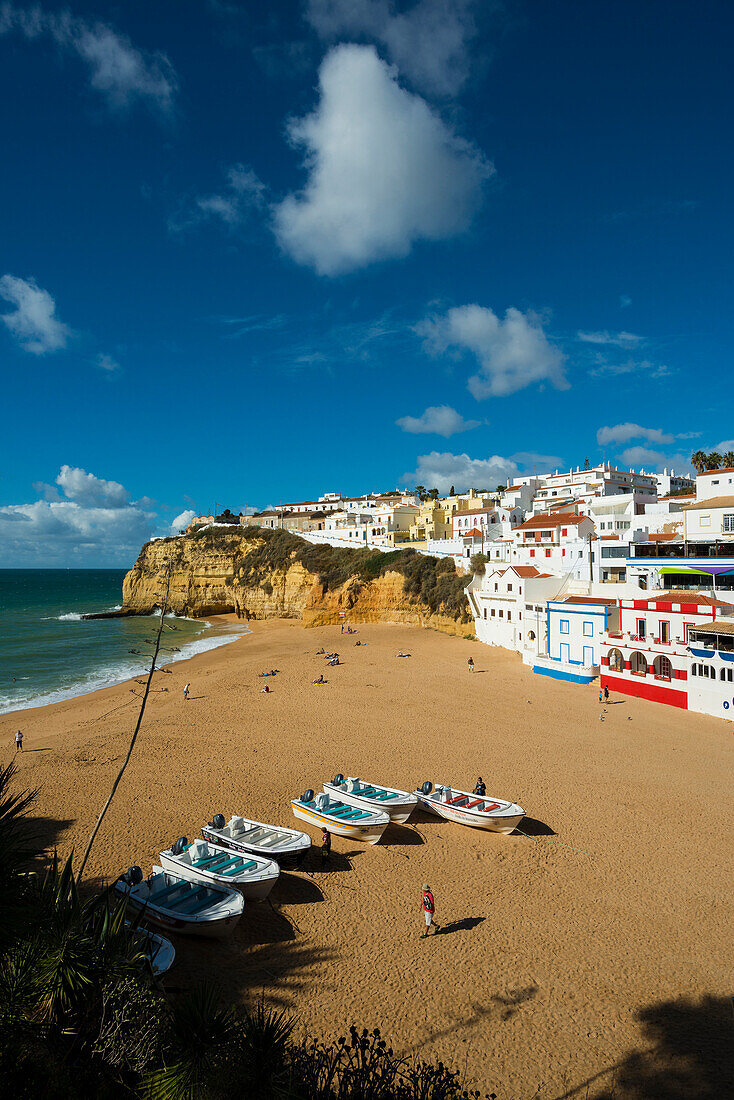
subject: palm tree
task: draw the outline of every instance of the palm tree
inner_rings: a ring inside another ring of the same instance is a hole
[[[725,467],[734,467],[734,451],[729,450],[722,455],[722,460]]]
[[[708,470],[716,470],[721,468],[722,464],[722,459],[720,454],[714,451],[708,454],[706,464]]]
[[[703,451],[699,449],[691,455],[691,463],[700,475],[706,468],[708,455]]]

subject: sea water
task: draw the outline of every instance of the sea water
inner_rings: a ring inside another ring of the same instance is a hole
[[[120,609],[124,570],[5,570],[0,570],[0,713],[43,705],[119,683],[147,671],[145,652],[152,650],[146,640],[154,637],[159,621],[158,616],[138,616],[118,619],[84,620],[82,614]],[[167,616],[163,644],[169,650],[161,652],[159,666],[222,645],[248,630],[244,627],[211,627],[207,622]]]

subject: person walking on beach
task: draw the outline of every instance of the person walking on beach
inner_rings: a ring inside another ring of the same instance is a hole
[[[22,752],[23,750],[23,734],[21,730],[17,730],[15,737],[16,753],[19,751]]]
[[[322,869],[328,865],[331,852],[331,834],[325,827],[322,832],[321,853],[321,863]]]
[[[599,691],[598,697],[600,705],[603,701],[603,693],[601,689]]]
[[[604,690],[604,701],[608,703],[609,697],[609,691],[608,686],[605,685]]]
[[[189,696],[190,684],[190,682],[187,682],[184,687],[183,691],[184,699],[188,700]]]
[[[419,938],[424,938],[428,935],[433,922],[435,910],[435,901],[429,885],[424,883],[422,894],[422,902],[421,907],[424,915],[426,928]],[[434,923],[434,936],[439,925]]]
[[[474,669],[474,664],[473,657],[468,658],[468,669],[470,673],[473,673]]]

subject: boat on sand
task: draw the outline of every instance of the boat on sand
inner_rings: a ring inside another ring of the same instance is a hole
[[[338,773],[332,781],[323,784],[324,791],[328,794],[360,809],[365,809],[369,811],[386,813],[392,822],[402,823],[406,821],[417,804],[417,796],[406,791],[369,783],[357,777],[346,777]]]
[[[299,866],[311,846],[311,840],[307,833],[292,829],[268,824],[234,815],[227,824],[222,814],[217,814],[206,826],[202,827],[202,833],[207,840],[238,852],[252,853],[277,861],[280,865]]]
[[[302,797],[291,801],[293,812],[295,816],[331,833],[352,839],[374,844],[378,842],[390,821],[387,813],[360,809],[341,800],[332,798],[325,792],[315,796],[313,790],[308,789]]]
[[[114,885],[114,891],[127,898],[129,908],[135,912],[142,911],[140,919],[181,934],[192,934],[210,937],[219,937],[230,934],[239,920],[244,908],[244,899],[241,893],[228,888],[210,886],[190,881],[169,873],[159,866],[154,866],[151,876],[144,880],[140,867],[131,867]]]
[[[415,793],[422,807],[432,813],[447,820],[473,827],[506,834],[513,832],[525,815],[524,809],[517,804],[497,798],[477,795],[443,785],[436,785],[435,790],[430,782],[425,782]]]
[[[239,890],[245,898],[255,900],[267,898],[280,874],[278,862],[250,853],[235,853],[232,849],[217,845],[205,839],[197,839],[190,843],[182,836],[168,850],[160,852],[160,862],[164,869],[183,878]]]

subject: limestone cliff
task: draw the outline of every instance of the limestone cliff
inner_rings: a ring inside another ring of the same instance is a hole
[[[161,603],[168,563],[172,563],[169,604],[174,613],[197,617],[233,612],[246,619],[273,617],[300,618],[307,627],[338,622],[343,611],[351,622],[400,622],[432,627],[453,634],[472,636],[473,626],[463,588],[467,578],[457,577],[453,561],[423,557],[410,550],[386,554],[362,550],[339,550],[326,546],[315,546],[287,533],[250,528],[214,529],[186,536],[147,543],[123,583],[123,613],[146,614]]]

